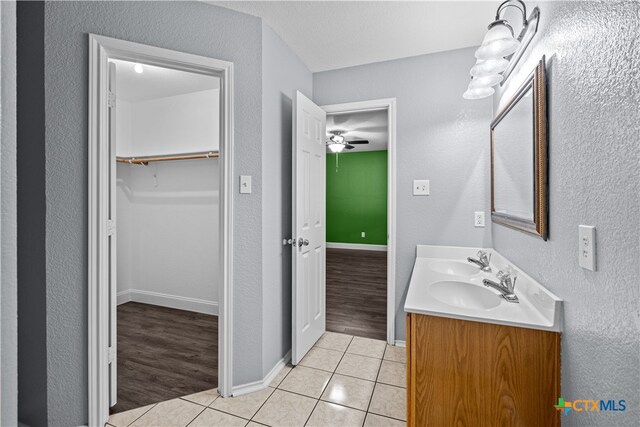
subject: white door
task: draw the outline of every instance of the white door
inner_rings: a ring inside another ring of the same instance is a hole
[[[326,151],[325,142],[326,112],[296,90],[293,99],[293,112],[292,203],[293,207],[292,220],[292,236],[294,241],[292,251],[292,363],[297,365],[325,331],[325,270],[326,234],[325,223]]]
[[[109,224],[108,228],[109,240],[109,272],[108,289],[109,299],[109,401],[110,406],[114,406],[117,401],[117,333],[116,329],[117,323],[117,288],[116,251],[117,244],[116,239],[116,125],[116,65],[110,61],[109,66],[109,161],[110,168],[109,173]]]

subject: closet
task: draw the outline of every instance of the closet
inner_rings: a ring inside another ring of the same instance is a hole
[[[116,184],[117,300],[118,402],[113,411],[118,412],[217,387],[217,329],[219,270],[219,81],[216,77],[125,61],[113,61],[116,68]]]

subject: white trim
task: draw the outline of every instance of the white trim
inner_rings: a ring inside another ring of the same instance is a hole
[[[129,302],[137,302],[182,310],[218,316],[218,302],[210,301],[188,297],[134,289],[131,289],[117,293],[117,306]]]
[[[395,346],[398,347],[406,347],[406,341],[402,340],[396,340],[395,342]]]
[[[270,385],[273,380],[291,359],[291,350],[289,350],[282,359],[277,362],[271,370],[264,378],[264,379],[241,385],[233,387],[232,395],[235,397],[261,390],[266,389]]]
[[[342,249],[358,250],[373,251],[387,251],[387,245],[371,244],[348,243],[332,242],[327,242],[326,245],[327,248]]]
[[[392,346],[395,342],[395,326],[396,306],[395,296],[396,284],[396,196],[397,189],[396,178],[396,98],[382,99],[321,106],[328,113],[341,113],[368,110],[377,110],[386,109],[388,113],[388,133],[389,137],[388,146],[388,215],[387,274],[387,342]]]
[[[106,268],[108,261],[108,241],[107,237],[109,168],[110,164],[108,137],[108,115],[107,96],[108,62],[110,58],[139,62],[220,77],[220,153],[221,157],[220,180],[220,217],[221,255],[218,358],[219,390],[223,396],[230,396],[232,384],[232,349],[233,243],[232,239],[233,223],[233,63],[96,35],[89,33],[88,173],[88,425],[93,426],[104,425],[108,419],[109,411],[107,339],[109,335],[108,320],[108,273]]]

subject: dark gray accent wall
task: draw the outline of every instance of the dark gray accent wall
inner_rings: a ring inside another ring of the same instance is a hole
[[[18,417],[20,422],[33,426],[47,426],[47,348],[46,251],[45,223],[46,219],[45,170],[45,147],[44,24],[44,2],[17,2],[17,174],[18,190],[17,194],[18,276],[20,285],[18,289]]]
[[[312,90],[312,74],[302,62],[270,27],[263,23],[262,41],[263,45],[263,90],[262,94],[263,114],[263,219],[263,321],[262,325],[263,337],[263,375],[267,375],[278,361],[284,357],[291,347],[291,246],[282,246],[282,238],[291,237],[292,227],[292,166],[292,94],[297,89],[310,98]]]
[[[489,217],[490,201],[488,128],[492,113],[490,98],[473,102],[462,99],[462,95],[469,81],[469,70],[474,63],[474,49],[469,48],[323,72],[314,74],[313,94],[315,103],[322,105],[385,98],[397,98],[397,196],[396,313],[396,340],[405,339],[404,302],[414,262],[416,244],[491,247],[490,227],[476,229],[473,225],[474,211],[485,211]],[[430,179],[431,196],[412,197],[412,179]]]
[[[46,339],[32,344],[39,349],[46,342],[46,386],[47,422],[51,425],[81,425],[87,423],[87,199],[88,32],[234,62],[235,77],[235,175],[253,175],[253,195],[239,195],[235,182],[234,215],[235,302],[234,307],[234,383],[242,384],[262,379],[262,335],[259,327],[262,314],[262,188],[261,21],[257,18],[198,2],[47,2],[44,8],[44,26],[31,15],[23,17],[34,37],[44,43],[44,50],[28,84],[23,74],[19,90],[38,92],[45,99],[31,111],[33,128],[32,176],[23,176],[24,182],[35,182],[34,215],[38,221],[35,229],[38,254],[23,260],[32,264],[34,279],[24,286],[35,287],[40,298],[43,285],[46,292],[46,310],[41,301],[38,322],[46,313]]]
[[[12,1],[0,2],[0,147],[1,159],[0,168],[1,172],[0,199],[1,218],[0,223],[1,246],[0,267],[1,281],[0,298],[1,302],[0,341],[0,363],[1,389],[0,426],[14,426],[18,424],[18,386],[17,377],[18,373],[17,312],[17,203],[16,198],[17,188],[16,141],[16,25],[16,3]]]
[[[562,419],[564,425],[637,425],[640,400],[640,285],[640,67],[640,45],[638,41],[640,2],[538,2],[541,12],[539,30],[514,73],[494,97],[495,108],[505,104],[512,94],[533,69],[543,55],[547,56],[549,119],[549,238],[547,242],[499,225],[492,226],[494,248],[564,300],[564,331],[562,337],[562,394],[565,399],[626,399],[627,412],[591,412],[571,413]],[[579,244],[578,228],[580,224],[596,226],[597,272],[585,270],[578,265]],[[526,3],[531,8],[537,3]]]

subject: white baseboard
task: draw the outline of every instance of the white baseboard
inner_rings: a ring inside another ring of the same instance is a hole
[[[190,311],[213,315],[218,315],[218,303],[204,300],[186,297],[133,289],[117,293],[117,304],[119,305],[128,302],[137,302]]]
[[[395,342],[395,346],[400,347],[406,347],[406,341],[400,340],[396,340]]]
[[[346,243],[330,242],[326,242],[326,248],[343,249],[359,250],[378,251],[387,251],[387,245],[368,244]]]
[[[272,381],[289,361],[290,361],[291,357],[291,350],[289,350],[282,359],[278,361],[264,379],[249,383],[232,387],[232,396],[236,397],[253,392],[261,390],[266,389]]]

